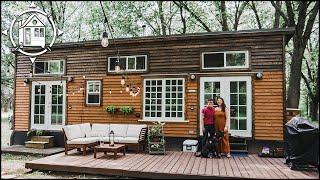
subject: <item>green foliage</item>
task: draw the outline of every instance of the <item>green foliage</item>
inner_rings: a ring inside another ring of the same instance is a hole
[[[152,126],[149,132],[150,137],[156,136],[160,136],[162,132],[162,128],[164,124],[165,123],[157,122],[153,124],[156,124]]]
[[[111,114],[115,114],[116,110],[116,107],[114,105],[110,105],[110,106],[105,107],[106,112],[109,112]]]
[[[133,107],[131,106],[124,106],[120,107],[120,113],[121,111],[124,115],[128,115],[132,113],[133,111]]]
[[[27,137],[30,138],[34,136],[44,136],[48,135],[48,132],[44,130],[37,130],[33,129],[27,132]]]

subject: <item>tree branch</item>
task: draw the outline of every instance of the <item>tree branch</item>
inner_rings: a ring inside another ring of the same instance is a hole
[[[177,3],[179,2],[177,1],[173,1],[177,6],[181,6],[191,14],[202,26],[207,32],[212,32],[208,26],[201,20],[201,18],[192,11],[191,11],[187,5],[182,2]]]
[[[278,5],[273,2],[275,1],[271,1],[272,6],[274,7],[276,11],[278,11],[281,16],[281,18],[282,16],[285,22],[286,26],[290,23],[289,22],[288,18]]]
[[[309,82],[306,76],[301,72],[301,76],[304,80],[306,84],[307,90],[308,88],[308,93],[310,98],[313,99],[315,98],[312,92],[312,90]]]
[[[293,2],[289,1],[284,2],[286,3],[288,17],[288,21],[289,20],[287,25],[290,27],[294,27],[296,24],[294,19],[295,15],[293,11],[292,4],[292,3]],[[299,9],[301,10],[300,7]]]
[[[316,17],[318,13],[319,7],[319,1],[316,1],[316,3],[314,7],[313,7],[311,11],[313,13],[311,13],[307,22],[307,23],[304,34],[303,35],[303,39],[305,43],[306,43],[309,38],[312,31],[312,28],[314,24]]]

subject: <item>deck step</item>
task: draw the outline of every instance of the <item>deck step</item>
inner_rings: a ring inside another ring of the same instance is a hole
[[[49,142],[34,141],[26,141],[25,144],[26,147],[29,148],[43,149],[47,149],[48,148],[53,147],[52,144],[48,143]]]
[[[31,141],[38,142],[42,142],[53,143],[54,140],[54,136],[32,136],[31,139]]]
[[[246,150],[230,150],[232,154],[233,153],[241,153],[248,154],[248,151]]]

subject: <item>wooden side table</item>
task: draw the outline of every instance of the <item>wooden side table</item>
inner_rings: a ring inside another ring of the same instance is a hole
[[[123,155],[125,155],[125,145],[123,144],[114,144],[114,146],[110,146],[109,144],[104,144],[103,146],[99,145],[94,147],[94,158],[96,158],[96,153],[99,152],[104,152],[104,154],[107,154],[107,152],[113,152],[114,154],[114,159],[118,158],[117,157],[117,153],[121,152],[122,149]]]

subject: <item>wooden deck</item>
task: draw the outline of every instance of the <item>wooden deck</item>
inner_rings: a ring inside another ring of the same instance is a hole
[[[118,154],[118,158],[114,160],[111,154],[104,155],[103,152],[99,152],[96,159],[93,158],[93,153],[89,152],[87,156],[82,156],[80,152],[76,152],[76,150],[71,150],[68,155],[61,153],[39,159],[26,163],[26,168],[30,168],[36,170],[48,170],[95,174],[114,175],[128,177],[155,178],[236,178],[287,179],[318,179],[319,175],[317,171],[295,171],[291,170],[283,163],[285,159],[273,158],[261,158],[256,155],[250,155],[246,157],[238,157],[215,159],[195,157],[193,153],[188,153],[179,151],[172,151],[166,152],[166,155],[157,155],[141,154],[127,153],[125,156]]]

